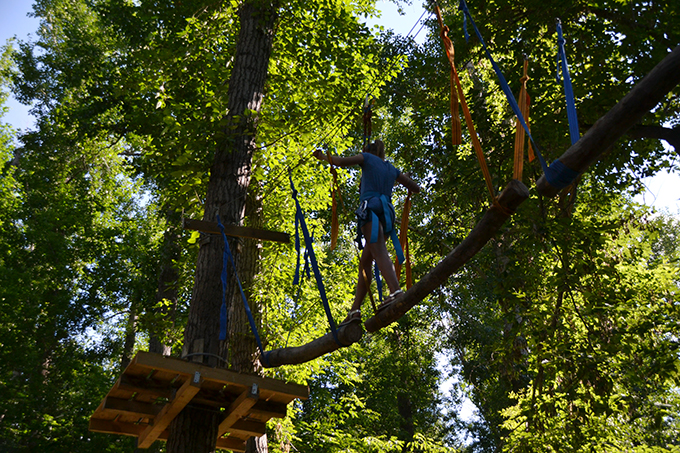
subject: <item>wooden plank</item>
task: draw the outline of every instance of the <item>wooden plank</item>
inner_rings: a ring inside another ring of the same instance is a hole
[[[92,418],[90,421],[90,431],[111,434],[125,435],[129,436],[138,437],[147,425],[140,425],[132,423],[124,423]],[[216,446],[222,449],[226,449],[239,452],[245,452],[246,441],[237,437],[227,437],[225,438],[218,438]],[[158,436],[157,440],[167,440],[169,436],[169,431],[165,430]]]
[[[126,422],[122,422],[111,420],[106,420],[92,417],[89,422],[89,430],[95,432],[124,435],[137,437],[147,428],[148,424],[138,424]]]
[[[164,356],[160,354],[138,351],[132,362],[139,366],[169,371],[192,377],[195,371],[200,372],[202,379],[223,384],[241,386],[245,389],[249,388],[256,383],[262,398],[269,399],[271,392],[283,397],[290,401],[297,398],[302,399],[307,399],[309,395],[308,386],[292,383],[287,383],[279,380],[252,375],[243,374],[228,370],[213,368],[171,357]]]
[[[223,436],[236,422],[246,415],[259,399],[259,391],[257,385],[255,384],[236,398],[226,410],[226,417],[220,424],[218,430],[218,438]]]
[[[123,374],[118,380],[116,384],[109,393],[110,394],[115,390],[119,390],[134,393],[141,393],[150,398],[165,398],[169,400],[172,398],[174,389],[166,382],[165,384],[153,379],[143,379]]]
[[[232,225],[224,225],[225,234],[229,236],[246,238],[285,243],[290,243],[290,238],[288,233]],[[184,219],[183,227],[186,229],[200,231],[207,233],[218,234],[222,234],[217,223],[199,220]]]
[[[237,420],[232,426],[228,428],[227,432],[232,436],[239,437],[237,438],[247,439],[254,436],[259,437],[265,434],[266,430],[266,423],[257,421],[245,420]]]
[[[143,449],[150,447],[151,445],[167,427],[170,423],[182,410],[191,400],[196,393],[200,390],[201,380],[200,374],[196,373],[195,375],[185,381],[176,394],[172,401],[166,404],[155,419],[153,424],[149,426],[139,435],[138,444],[138,448]]]
[[[133,401],[107,396],[103,401],[103,410],[109,413],[129,415],[150,418],[156,417],[161,410],[163,405]]]
[[[287,404],[269,402],[260,400],[250,409],[250,418],[254,418],[263,421],[267,421],[273,418],[285,418],[287,414]]]
[[[246,441],[236,438],[229,437],[225,438],[218,438],[216,445],[217,448],[229,450],[237,452],[245,452],[246,448]]]
[[[655,107],[674,87],[680,83],[680,46],[678,46],[650,71],[627,95],[602,117],[573,145],[560,156],[559,160],[568,167],[580,173],[584,171],[594,163],[609,148],[633,126],[639,122],[645,114]],[[554,196],[560,191],[549,184],[544,174],[537,182],[537,189],[540,194],[550,197]]]

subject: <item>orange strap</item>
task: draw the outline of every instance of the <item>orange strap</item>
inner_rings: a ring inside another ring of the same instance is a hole
[[[459,102],[457,93],[455,88],[454,75],[456,72],[454,57],[455,53],[453,45],[451,41],[448,37],[449,28],[443,24],[440,8],[435,5],[435,9],[440,27],[440,33],[449,62],[451,70],[450,81],[450,88],[451,92],[450,99],[450,103],[452,138],[452,144],[455,146],[462,144],[462,127],[459,112]]]
[[[403,249],[405,259],[404,264],[406,276],[406,286],[408,290],[412,285],[411,265],[408,241],[408,230],[409,216],[412,203],[411,202],[411,192],[409,191],[403,207],[399,239]],[[395,271],[398,279],[400,278],[401,270],[401,265],[397,259],[395,259]]]
[[[335,249],[337,245],[337,240],[339,229],[339,225],[337,213],[337,199],[336,194],[338,185],[337,180],[337,172],[335,168],[332,163],[331,155],[329,150],[327,150],[328,161],[330,165],[330,171],[333,177],[333,180],[331,188],[332,203],[331,236],[331,243],[330,247],[331,251]]]
[[[493,202],[496,203],[495,191],[491,180],[491,176],[476,132],[471,117],[457,72],[453,63],[453,46],[447,35],[449,30],[447,26],[443,25],[440,9],[436,6],[436,11],[441,30],[441,35],[447,48],[447,54],[451,63],[452,75],[457,91],[457,98],[462,107],[466,122],[477,158],[484,176],[487,187]],[[449,45],[451,47],[451,51],[448,50]]]
[[[516,124],[514,156],[514,162],[513,179],[522,180],[524,158],[525,132],[518,118]],[[528,94],[526,85],[528,80],[528,60],[525,56],[523,71],[523,75],[520,81],[521,87],[519,97],[519,109],[525,119],[527,126],[529,126],[529,113],[530,99]],[[530,142],[529,145],[529,161],[532,162],[535,158]]]

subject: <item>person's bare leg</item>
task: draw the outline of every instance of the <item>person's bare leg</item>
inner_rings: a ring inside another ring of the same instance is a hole
[[[359,264],[359,270],[354,302],[351,309],[353,310],[360,309],[364,299],[366,296],[370,286],[372,274],[371,272],[371,268],[373,261],[373,257],[369,248],[365,247],[362,252]]]
[[[398,281],[394,267],[386,247],[385,237],[381,223],[379,224],[378,237],[376,243],[370,243],[372,221],[362,227],[362,232],[365,238],[367,238],[365,250],[368,248],[373,258],[376,262],[381,273],[385,279],[391,294],[400,289],[399,281]],[[367,273],[370,273],[370,267],[368,267]]]

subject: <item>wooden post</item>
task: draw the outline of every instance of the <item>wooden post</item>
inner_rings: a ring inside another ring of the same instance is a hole
[[[260,229],[233,225],[223,225],[226,236],[238,237],[285,243],[290,243],[290,238],[288,233]],[[200,231],[213,234],[221,234],[218,224],[215,222],[204,221],[200,220],[183,219],[183,227],[186,229]]]
[[[591,165],[629,129],[640,121],[644,115],[657,105],[674,87],[680,83],[680,46],[678,46],[658,64],[653,69],[650,73],[639,82],[635,86],[624,98],[594,124],[581,139],[569,148],[559,159],[564,165],[580,173],[586,170]],[[549,184],[543,174],[536,184],[539,193],[547,197],[554,197],[560,191]]]

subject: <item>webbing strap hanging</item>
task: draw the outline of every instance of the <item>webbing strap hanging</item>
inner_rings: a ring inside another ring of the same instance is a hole
[[[330,326],[333,337],[337,344],[341,346],[345,346],[339,340],[337,333],[337,328],[331,312],[321,274],[318,267],[318,263],[314,252],[312,240],[307,228],[303,212],[297,196],[298,193],[294,185],[291,174],[289,173],[290,184],[293,198],[296,204],[296,224],[299,222],[300,229],[302,230],[306,248],[308,252],[312,270],[316,280],[320,295],[321,300]],[[296,244],[299,244],[299,234],[296,228]]]
[[[578,121],[574,97],[566,56],[565,47],[564,48],[565,40],[563,37],[561,22],[559,18],[556,21],[556,25],[558,37],[558,44],[557,69],[556,78],[559,83],[560,79],[560,68],[562,73],[563,83],[566,100],[569,127],[571,143],[573,145],[579,140],[580,136]]]
[[[455,79],[456,71],[454,57],[455,53],[453,44],[448,36],[449,28],[444,25],[439,7],[435,4],[435,10],[440,28],[440,35],[443,41],[446,53],[450,66],[450,106],[451,118],[452,144],[455,146],[462,144],[462,127],[459,114],[459,102],[457,92],[455,86]]]
[[[524,157],[525,133],[518,119],[516,125],[515,141],[513,179],[522,180]],[[529,116],[530,98],[527,92],[528,70],[528,58],[524,54],[523,75],[520,80],[519,107],[529,127]],[[536,159],[530,142],[529,145],[529,163]]]
[[[379,297],[379,302],[383,302],[383,296],[382,281],[380,271],[378,267],[377,262],[374,261],[374,274],[376,282],[378,295]]]
[[[441,12],[437,6],[436,11],[440,26],[440,34],[447,50],[447,55],[449,55],[449,47],[451,48],[450,59],[452,79],[452,91],[455,84],[458,95],[457,97],[462,107],[466,122],[470,135],[475,153],[484,177],[492,201],[496,204],[496,197],[491,178],[483,151],[471,117],[457,72],[452,58],[453,54],[453,46],[448,36],[448,27],[444,25],[441,16]]]
[[[255,338],[264,365],[269,367],[268,362],[267,354],[264,350],[262,342],[257,329],[256,324],[245,295],[242,285],[238,276],[235,264],[233,259],[225,232],[224,228],[218,213],[217,218],[217,223],[222,235],[224,244],[223,259],[223,267],[221,276],[223,292],[222,304],[220,312],[220,331],[219,340],[222,341],[226,340],[227,317],[226,297],[227,281],[227,264],[231,264],[240,292],[244,306],[245,311],[249,321],[250,326]]]
[[[362,150],[365,150],[366,146],[370,141],[372,133],[372,107],[373,95],[367,94],[363,110],[363,120],[364,132]]]
[[[403,207],[400,227],[399,240],[402,245],[405,259],[404,264],[406,279],[406,286],[408,290],[412,286],[411,275],[411,266],[408,239],[408,229],[409,215],[412,203],[411,202],[411,191],[409,191]],[[397,258],[394,260],[395,271],[398,280],[400,277],[402,265]]]
[[[337,213],[337,209],[339,193],[338,192],[337,171],[332,163],[332,159],[329,148],[326,152],[329,164],[330,171],[332,175],[331,195],[332,199],[331,235],[331,242],[330,247],[331,251],[335,249],[337,245],[337,240],[339,229],[339,225]]]
[[[502,89],[511,107],[531,141],[548,183],[554,187],[560,189],[566,187],[578,176],[578,172],[565,166],[557,158],[549,167],[546,163],[540,152],[540,150],[527,125],[512,92],[506,80],[497,64],[491,55],[471,15],[465,0],[460,0],[459,7],[464,13],[464,32],[466,40],[469,40],[469,35],[467,31],[467,19],[469,19],[488,59],[489,59],[498,78]]]

